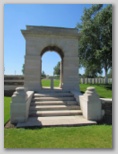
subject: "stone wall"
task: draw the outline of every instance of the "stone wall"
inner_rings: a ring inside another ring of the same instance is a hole
[[[106,98],[99,98],[98,94],[96,92],[94,87],[88,87],[84,94],[83,95],[79,95],[79,99],[80,105],[83,115],[85,119],[90,120],[97,121],[99,125],[100,124],[112,124],[112,99]]]
[[[24,76],[22,75],[4,75],[4,96],[12,96],[13,92],[15,92],[16,87],[20,87],[24,86]]]
[[[102,108],[105,112],[105,113],[102,120],[101,119],[100,123],[112,124],[112,99],[107,99],[101,98],[102,104]]]

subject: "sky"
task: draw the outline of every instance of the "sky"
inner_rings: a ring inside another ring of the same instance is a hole
[[[26,25],[43,26],[51,26],[60,27],[75,28],[77,24],[81,22],[81,17],[83,14],[84,8],[90,8],[92,4],[5,4],[4,7],[4,74],[9,75],[18,75],[22,74],[22,67],[25,62],[25,54],[26,50],[25,43],[26,43],[24,38],[22,34],[21,35],[21,30],[26,29]],[[48,75],[53,75],[53,69],[57,64],[59,60],[60,62],[60,58],[58,54],[54,52],[47,52],[43,55],[42,60],[42,70]],[[84,69],[80,69],[78,73],[83,74],[84,73]]]

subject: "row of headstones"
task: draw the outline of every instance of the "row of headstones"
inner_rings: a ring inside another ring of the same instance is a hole
[[[105,79],[103,78],[80,78],[79,81],[80,85],[82,82],[82,84],[86,83],[85,84],[89,83],[92,84],[96,84],[94,83],[99,84],[97,83],[101,84],[105,83]],[[109,78],[108,81],[108,83],[112,83],[112,78]]]
[[[17,83],[13,81],[15,80],[17,81],[18,79],[18,83],[17,84],[19,85],[23,85],[24,81],[24,76],[5,76],[4,79],[4,84],[7,85],[7,84],[10,85],[15,84]],[[87,84],[88,83],[93,84],[97,83],[98,84],[104,84],[105,83],[105,79],[103,78],[79,78],[79,83],[81,84],[85,84],[83,83]],[[52,80],[56,78],[55,77],[49,77],[51,78],[47,78],[51,80],[51,86],[52,88],[52,83],[53,85]],[[112,78],[108,78],[108,83],[112,83]],[[7,80],[11,80],[11,82],[7,82]]]

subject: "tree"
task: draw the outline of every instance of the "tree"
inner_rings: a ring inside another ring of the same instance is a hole
[[[108,75],[108,71],[112,66],[112,7],[111,5],[107,5],[109,6],[107,7],[101,11],[101,12],[98,16],[101,26],[100,24],[100,35],[101,33],[100,38],[101,40],[100,49],[97,50],[97,56],[100,60],[103,68],[104,68],[105,72],[105,82],[108,83],[108,78],[107,73]]]
[[[47,77],[46,76],[45,72],[43,71],[42,70],[41,77],[43,78]]]
[[[99,5],[92,5],[92,7],[90,9],[86,9],[85,8],[84,13],[81,19],[82,21],[82,23],[77,25],[80,35],[79,45],[79,49],[80,61],[81,65],[85,67],[88,70],[92,72],[93,72],[94,69],[94,74],[99,73],[101,74],[103,68],[105,71],[105,78],[106,83],[108,82],[107,77],[107,73],[109,68],[112,67],[112,6],[110,5],[104,8],[102,4],[97,4]]]
[[[60,75],[60,63],[59,61],[55,67],[54,66],[54,70],[53,74],[56,75]]]
[[[112,67],[109,71],[108,76],[108,78],[112,78]]]
[[[98,70],[100,68],[97,68],[97,66],[93,64],[93,65],[90,66],[90,65],[85,68],[85,72],[84,76],[90,78],[94,78],[98,76],[98,71],[99,73],[100,75],[102,73],[102,69],[101,72]]]

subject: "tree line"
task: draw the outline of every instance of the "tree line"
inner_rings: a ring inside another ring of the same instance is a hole
[[[96,5],[92,5],[92,7],[88,9],[86,9],[85,7],[84,12],[81,18],[81,23],[78,23],[76,27],[78,28],[78,31],[80,35],[79,44],[79,50],[78,48],[79,54],[79,59],[80,67],[85,67],[85,74],[89,76],[90,77],[96,77],[98,73],[101,74],[102,74],[102,70],[104,69],[105,73],[105,83],[108,83],[108,71],[112,72],[112,5],[108,5],[105,7],[104,8],[102,4],[98,4]]]

